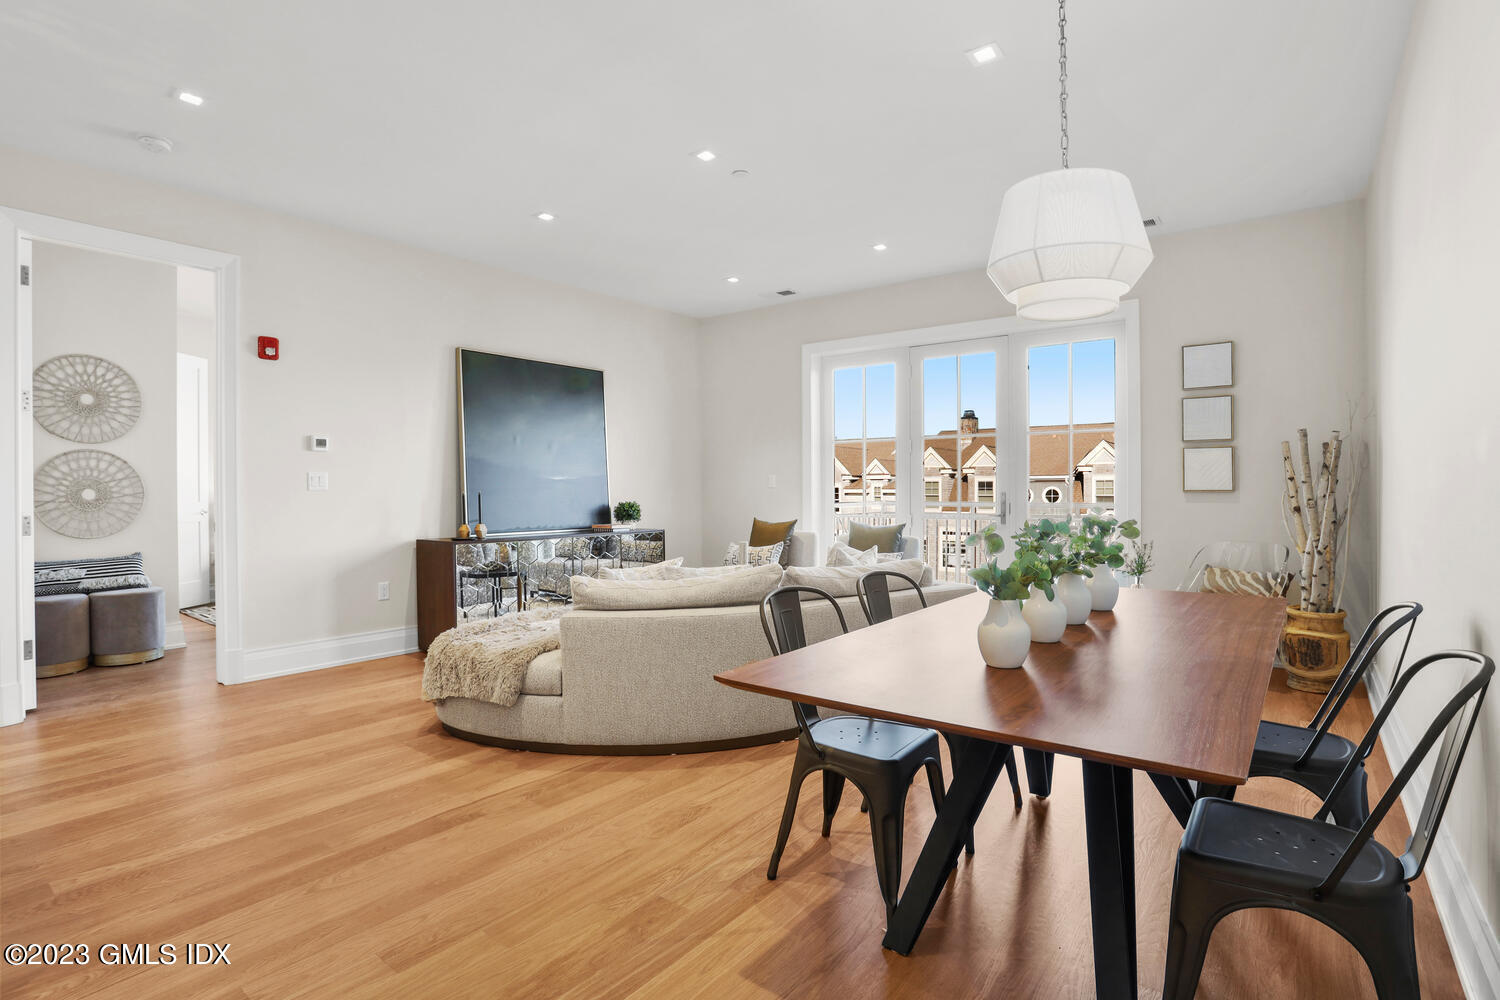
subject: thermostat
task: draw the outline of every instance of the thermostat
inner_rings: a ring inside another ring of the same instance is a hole
[[[319,435],[310,435],[307,440],[309,450],[314,451],[327,451],[329,448],[329,441],[328,437]]]

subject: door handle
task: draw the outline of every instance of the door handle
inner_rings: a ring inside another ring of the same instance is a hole
[[[1002,491],[1000,495],[1000,502],[998,506],[999,514],[999,520],[1002,525],[1006,525],[1009,505],[1007,491]]]

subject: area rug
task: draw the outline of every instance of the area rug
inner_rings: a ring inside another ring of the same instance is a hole
[[[180,613],[205,623],[211,626],[216,626],[216,604],[210,603],[193,607],[181,609]]]

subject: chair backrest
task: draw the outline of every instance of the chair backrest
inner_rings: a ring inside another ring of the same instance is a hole
[[[808,646],[802,608],[803,594],[809,594],[828,602],[834,609],[841,631],[845,633],[849,631],[847,621],[837,600],[827,592],[818,588],[806,586],[784,586],[773,591],[764,598],[760,607],[761,623],[773,656]],[[794,701],[792,703],[798,728],[821,756],[821,752],[811,737],[810,726],[820,718],[816,706]]]
[[[1473,730],[1495,667],[1492,658],[1474,651],[1450,650],[1425,656],[1401,674],[1358,748],[1313,818],[1326,821],[1333,802],[1369,752],[1388,717],[1409,686],[1425,670],[1437,664],[1449,664],[1463,673],[1461,687],[1437,714],[1386,791],[1314,895],[1321,896],[1335,890],[1343,876],[1373,834],[1441,736],[1442,741],[1426,797],[1400,861],[1407,882],[1416,879],[1423,870]]]
[[[1187,572],[1177,590],[1197,592],[1201,587],[1205,569],[1210,566],[1234,570],[1243,570],[1266,574],[1279,584],[1283,590],[1289,585],[1291,577],[1287,569],[1292,552],[1286,545],[1279,543],[1236,541],[1222,541],[1208,544],[1200,548],[1191,561]]]
[[[874,570],[860,577],[856,583],[856,590],[862,610],[868,622],[873,625],[889,620],[894,617],[890,596],[890,578],[898,578],[910,586],[916,593],[923,609],[928,606],[925,596],[918,582],[906,574],[887,570]]]
[[[1349,697],[1375,660],[1385,643],[1400,630],[1405,629],[1406,635],[1392,675],[1392,689],[1402,669],[1416,618],[1423,612],[1422,604],[1414,602],[1403,602],[1385,608],[1371,620],[1308,727],[1318,731],[1297,762],[1299,768],[1311,760],[1318,746]]]

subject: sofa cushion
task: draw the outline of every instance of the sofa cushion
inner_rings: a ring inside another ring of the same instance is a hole
[[[527,667],[520,689],[521,695],[558,696],[562,695],[562,673],[563,655],[561,649],[553,649],[534,658]]]
[[[781,583],[783,571],[780,566],[773,564],[756,567],[737,567],[738,571],[712,576],[692,576],[673,579],[645,580],[611,580],[580,576],[573,577],[570,582],[575,607],[581,610],[640,610],[729,606],[756,604]]]
[[[784,574],[784,585],[817,587],[835,597],[855,596],[857,580],[877,568],[867,565],[855,566],[789,567]],[[933,583],[932,571],[918,559],[887,562],[878,565],[878,570],[896,572],[917,580],[924,587]],[[899,580],[889,580],[891,590],[910,589],[907,584]]]

